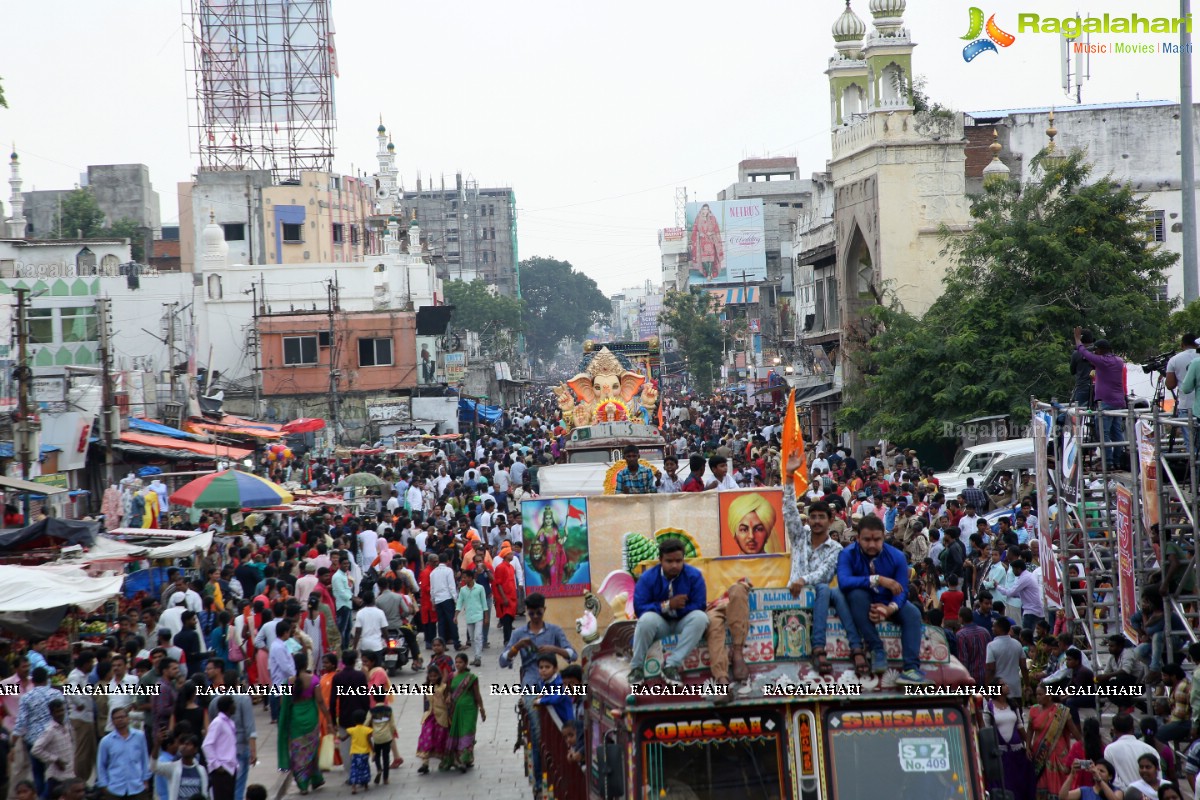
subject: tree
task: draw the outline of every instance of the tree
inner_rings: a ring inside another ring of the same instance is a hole
[[[68,239],[77,237],[90,238],[104,235],[104,215],[92,191],[85,187],[73,190],[64,196],[61,203],[55,237]]]
[[[98,235],[109,237],[130,239],[131,245],[131,255],[133,262],[144,263],[145,250],[144,233],[145,229],[140,226],[137,221],[129,218],[123,218],[110,226],[101,230]]]
[[[944,279],[944,292],[921,319],[908,314],[892,300],[870,309],[876,329],[865,346],[848,352],[860,377],[848,387],[839,422],[866,435],[915,444],[943,437],[948,427],[983,414],[1008,414],[1017,422],[1028,419],[1030,397],[1066,397],[1072,381],[1068,366],[1073,326],[1081,325],[1110,340],[1116,352],[1135,362],[1143,359],[1162,343],[1171,304],[1157,298],[1166,270],[1178,258],[1149,241],[1143,196],[1107,178],[1087,184],[1090,167],[1076,151],[1056,165],[1037,155],[1031,164],[1042,175],[1034,182],[989,181],[982,194],[972,198],[973,228],[964,235],[943,230],[947,251],[958,258]]]
[[[0,107],[6,108],[8,107],[4,93],[3,88],[2,81],[0,81]]]
[[[522,301],[494,293],[481,278],[469,283],[459,280],[448,281],[444,286],[447,303],[454,306],[452,321],[454,326],[479,333],[489,333],[499,330],[520,331],[522,326]]]
[[[720,375],[724,332],[714,298],[709,292],[700,290],[679,292],[668,292],[663,299],[663,309],[659,317],[659,323],[670,328],[670,335],[678,344],[684,356],[688,370],[700,393],[706,395],[711,393],[715,378]]]
[[[524,304],[524,327],[529,354],[543,362],[553,358],[561,341],[567,338],[581,339],[591,326],[604,320],[611,314],[611,303],[599,289],[593,279],[575,270],[569,262],[543,257],[533,257],[520,263],[520,282]]]

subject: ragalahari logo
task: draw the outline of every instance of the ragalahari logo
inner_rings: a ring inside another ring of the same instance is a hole
[[[970,24],[967,34],[960,38],[972,41],[963,48],[963,57],[966,62],[970,62],[983,52],[998,52],[997,45],[1001,47],[1009,47],[1015,40],[1015,36],[1000,29],[996,23],[994,14],[987,18],[986,26],[984,20],[984,12],[978,7],[969,8]],[[980,38],[980,34],[986,32],[986,38]]]

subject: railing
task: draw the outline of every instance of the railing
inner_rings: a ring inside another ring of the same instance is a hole
[[[563,725],[554,711],[549,706],[537,706],[537,712],[540,717],[541,770],[544,776],[543,789],[547,796],[559,800],[588,800],[588,790],[586,777],[582,763],[577,764],[570,761],[568,757],[571,748],[567,745],[562,731]]]

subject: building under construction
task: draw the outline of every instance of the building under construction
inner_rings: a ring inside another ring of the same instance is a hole
[[[329,0],[191,0],[187,23],[193,46],[190,66],[195,112],[192,126],[202,171],[269,170],[275,181],[299,178],[301,172],[331,172],[335,125],[333,83],[337,70]]]

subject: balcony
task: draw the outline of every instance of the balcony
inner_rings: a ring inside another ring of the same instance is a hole
[[[925,142],[958,141],[964,138],[963,119],[960,113],[945,114],[913,113],[907,105],[897,105],[894,111],[881,110],[856,118],[852,123],[834,131],[832,153],[834,162],[847,158],[873,144],[917,144]]]

